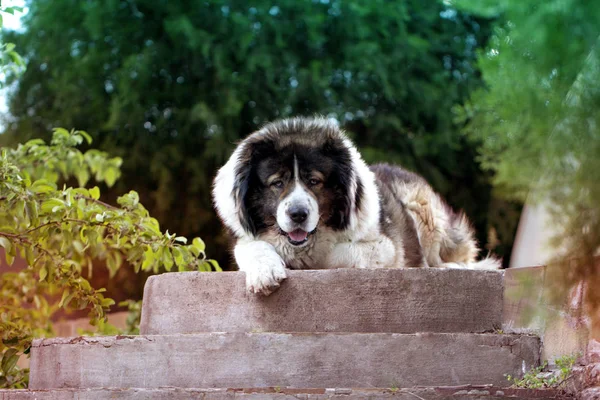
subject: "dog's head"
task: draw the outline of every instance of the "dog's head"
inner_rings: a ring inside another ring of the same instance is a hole
[[[239,237],[248,236],[257,237],[265,233],[284,235],[292,246],[302,246],[309,242],[313,233],[323,226],[337,231],[346,229],[351,222],[352,214],[360,202],[362,194],[362,186],[355,167],[358,154],[350,142],[334,123],[325,119],[296,118],[271,123],[242,141],[228,162],[218,173],[213,194],[216,207],[225,224]]]

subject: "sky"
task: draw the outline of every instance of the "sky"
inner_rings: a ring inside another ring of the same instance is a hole
[[[3,21],[3,25],[2,29],[13,30],[19,30],[22,26],[20,20],[23,14],[27,12],[26,8],[23,13],[16,13],[15,15],[5,14],[2,15]],[[6,93],[9,88],[0,89],[0,113],[4,114],[8,111],[6,101]],[[8,7],[12,6],[25,7],[25,0],[0,0],[1,7]],[[4,130],[4,127],[0,123],[0,131]],[[20,51],[17,47],[16,52]]]

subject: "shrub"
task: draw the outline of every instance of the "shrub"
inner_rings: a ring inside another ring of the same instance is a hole
[[[119,177],[121,160],[94,149],[82,152],[75,147],[86,141],[90,144],[92,139],[86,132],[56,128],[50,146],[38,139],[20,145],[15,149],[2,149],[0,157],[0,247],[4,248],[6,261],[10,266],[18,255],[28,264],[25,269],[0,275],[0,355],[0,387],[25,387],[27,383],[27,371],[18,368],[17,363],[20,356],[28,351],[33,337],[52,335],[51,317],[58,309],[89,310],[90,324],[105,329],[106,313],[115,302],[104,296],[104,289],[93,288],[88,280],[92,273],[92,260],[103,260],[112,277],[123,264],[132,265],[135,271],[184,270],[212,271],[221,269],[215,261],[206,258],[204,241],[196,237],[188,244],[187,238],[161,231],[158,223],[139,202],[138,194],[132,191],[118,198],[116,207],[101,201],[99,187],[86,187],[90,179],[112,186]],[[130,310],[136,310],[136,303],[127,303]],[[73,188],[65,183],[76,183]]]

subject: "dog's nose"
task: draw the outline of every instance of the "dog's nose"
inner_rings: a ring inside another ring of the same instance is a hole
[[[288,209],[288,214],[289,216],[292,220],[293,221],[297,223],[301,223],[305,221],[306,220],[308,216],[308,212],[307,208],[300,206],[293,206]]]

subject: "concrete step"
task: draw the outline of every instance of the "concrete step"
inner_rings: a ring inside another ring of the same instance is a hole
[[[477,384],[507,385],[505,374],[517,375],[539,364],[540,343],[538,337],[523,335],[489,334],[449,334],[319,333],[287,334],[279,333],[208,333],[191,335],[90,337],[42,339],[35,340],[31,350],[31,364],[30,389],[79,388],[118,388],[201,387],[205,388],[242,387],[401,387]]]
[[[114,389],[101,388],[97,389],[64,389],[42,390],[0,390],[0,400],[160,400],[164,399],[179,400],[197,399],[208,400],[230,400],[234,399],[253,400],[371,400],[478,400],[511,399],[515,400],[538,399],[536,400],[564,398],[563,393],[552,389],[526,389],[486,386],[431,387],[350,389],[344,388],[315,389],[259,388],[195,389],[169,388],[147,389],[140,388]]]
[[[289,276],[278,290],[269,297],[257,296],[246,292],[244,272],[206,273],[193,272],[181,273],[169,273],[150,277],[146,283],[141,324],[141,334],[168,334],[214,332],[377,332],[400,333],[433,332],[490,332],[502,326],[503,288],[503,273],[499,271],[475,271],[471,270],[422,268],[424,269],[384,269],[364,270],[346,269],[299,271],[288,271]]]

